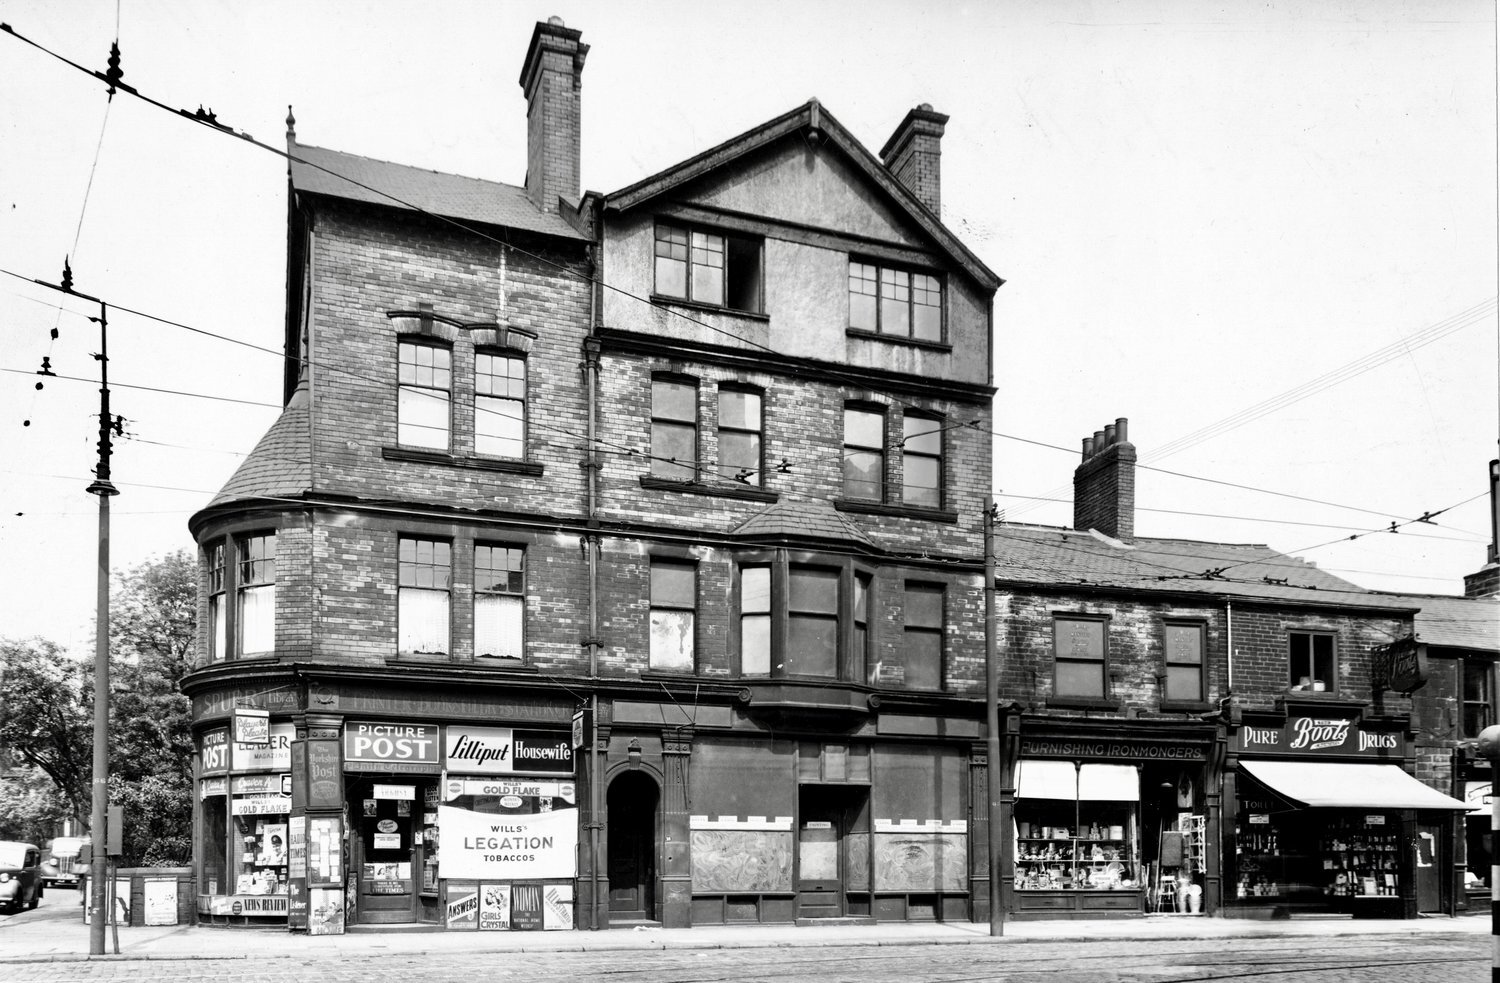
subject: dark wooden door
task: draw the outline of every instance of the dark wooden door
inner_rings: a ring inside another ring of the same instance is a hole
[[[1441,910],[1441,898],[1440,865],[1442,829],[1439,825],[1419,822],[1416,827],[1415,848],[1415,884],[1417,908],[1418,912],[1435,912]]]
[[[389,924],[417,921],[417,880],[421,867],[415,835],[419,827],[416,820],[420,791],[415,782],[361,782],[356,788],[357,795],[351,804],[357,833],[352,860],[357,881],[357,919],[360,924]]]
[[[610,785],[607,802],[608,823],[607,838],[609,905],[611,921],[655,920],[655,835],[658,794],[655,784],[646,776],[636,773],[621,776]]]
[[[805,785],[800,792],[797,845],[797,864],[798,918],[841,917],[845,912],[842,861],[845,812],[842,801],[836,791]]]

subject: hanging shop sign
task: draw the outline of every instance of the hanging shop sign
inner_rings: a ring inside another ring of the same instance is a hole
[[[227,773],[230,765],[229,752],[229,733],[226,727],[204,732],[200,746],[201,772],[205,775]]]
[[[1355,718],[1333,717],[1290,716],[1284,721],[1263,726],[1247,724],[1240,728],[1237,737],[1237,749],[1244,753],[1275,755],[1315,756],[1402,760],[1405,754],[1405,737],[1400,731],[1378,731],[1364,729]]]
[[[501,797],[507,796],[530,797],[543,797],[559,799],[571,804],[576,802],[576,784],[571,782],[561,782],[460,778],[449,778],[441,784],[445,799],[450,801],[466,795]]]
[[[574,769],[573,754],[574,749],[569,732],[449,725],[446,729],[445,752],[446,767],[449,772],[474,775],[496,775],[531,772],[572,774]]]
[[[439,807],[439,826],[442,848],[439,859],[439,877],[447,879],[501,880],[559,878],[572,878],[575,874],[578,817],[576,809],[517,815],[501,815],[474,812],[444,805]]]
[[[270,717],[268,709],[237,708],[233,711],[232,724],[235,743],[247,745],[266,746],[270,740]]]
[[[228,781],[226,777],[205,778],[200,783],[200,798],[225,795],[228,790]]]
[[[270,725],[268,741],[259,744],[234,742],[232,746],[231,767],[235,772],[254,771],[270,771],[289,772],[291,768],[291,745],[295,735],[295,726],[289,722]]]
[[[1414,637],[1408,637],[1373,649],[1372,675],[1376,684],[1407,695],[1424,685],[1427,680],[1428,668],[1426,646],[1418,643]]]
[[[344,766],[346,771],[418,774],[440,772],[438,727],[432,724],[349,722],[344,727]]]

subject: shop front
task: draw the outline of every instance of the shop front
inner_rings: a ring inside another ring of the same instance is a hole
[[[1299,912],[1351,914],[1356,917],[1407,918],[1423,913],[1453,912],[1454,819],[1468,810],[1466,803],[1435,790],[1408,774],[1411,758],[1403,720],[1361,720],[1357,707],[1332,705],[1322,708],[1291,708],[1285,716],[1247,714],[1233,735],[1231,766],[1226,774],[1226,820],[1234,830],[1229,880],[1235,885],[1228,913],[1247,916],[1294,914]]]
[[[339,934],[354,926],[427,924],[452,930],[554,930],[575,928],[574,904],[580,823],[570,703],[490,696],[425,700],[417,693],[400,702],[358,687],[313,687],[308,703],[348,713],[304,711],[300,692],[271,689],[195,696],[205,727],[198,733],[198,911],[205,919],[231,924],[264,924],[268,920],[311,934]],[[416,710],[409,716],[377,716],[374,710]],[[259,711],[242,714],[239,705],[261,703]],[[249,730],[239,730],[242,716],[252,721]]]
[[[1145,912],[1211,913],[1217,906],[1217,864],[1211,847],[1219,809],[1211,775],[1217,732],[1215,725],[1157,721],[1096,721],[1022,717],[1017,743],[1014,804],[1009,817],[1011,832],[1010,910],[1015,918],[1074,918],[1134,916]]]

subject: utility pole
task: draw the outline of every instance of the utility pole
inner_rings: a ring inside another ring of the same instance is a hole
[[[986,782],[988,797],[989,923],[991,937],[1003,936],[1004,917],[1001,872],[1003,847],[1001,805],[1001,745],[999,711],[998,652],[996,620],[994,535],[995,509],[993,496],[986,494],[983,527],[986,669]]]
[[[73,290],[70,264],[66,260],[61,285],[34,280],[39,285],[99,304],[99,317],[89,319],[100,325],[101,350],[94,357],[100,364],[100,394],[98,459],[94,481],[85,489],[99,498],[93,733],[92,791],[90,827],[91,845],[89,915],[90,955],[103,955],[105,951],[105,922],[110,913],[106,881],[107,852],[109,666],[110,588],[109,584],[110,498],[120,493],[110,480],[110,457],[112,453],[112,433],[119,432],[122,424],[111,416],[107,375],[107,305],[103,300]]]

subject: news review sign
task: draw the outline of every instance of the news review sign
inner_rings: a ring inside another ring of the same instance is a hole
[[[1246,754],[1346,757],[1401,760],[1405,754],[1405,739],[1401,731],[1380,731],[1365,729],[1353,718],[1293,716],[1283,722],[1261,726],[1247,723],[1238,730],[1237,749]]]

